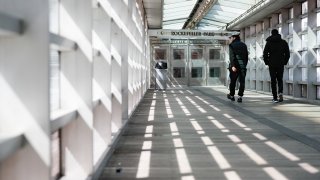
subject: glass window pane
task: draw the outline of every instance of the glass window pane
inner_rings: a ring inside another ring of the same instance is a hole
[[[289,38],[288,41],[289,48],[290,50],[293,49],[293,38]]]
[[[302,14],[303,14],[307,13],[308,9],[308,2],[306,1],[302,3]]]
[[[191,52],[191,59],[202,59],[203,55],[203,50],[201,49],[192,49]]]
[[[52,50],[51,49],[50,56],[50,103],[51,111],[54,110],[59,109],[60,107],[60,55],[58,51]]]
[[[185,71],[184,67],[174,67],[173,70],[173,76],[176,78],[181,78],[185,77]]]
[[[293,23],[291,23],[293,22],[289,23],[289,34],[293,34]]]
[[[320,49],[317,49],[317,63],[320,64]]]
[[[61,178],[61,171],[60,173],[61,167],[61,146],[60,131],[57,131],[52,134],[51,135],[51,160],[52,164],[51,171],[51,175],[52,179],[59,179],[60,176]]]
[[[220,59],[220,49],[210,49],[209,52],[209,59],[211,60],[216,59]]]
[[[166,60],[166,49],[155,49],[155,59],[158,60]]]
[[[210,77],[220,77],[220,68],[218,67],[211,67],[210,70]]]
[[[301,27],[302,31],[303,31],[307,30],[308,24],[307,18],[303,18],[301,22]]]
[[[278,17],[278,21],[280,25],[282,22],[282,14],[280,13]]]
[[[201,78],[202,76],[202,67],[194,67],[193,69],[192,67],[191,73],[191,77],[194,78]]]
[[[307,96],[307,85],[301,85],[301,97],[306,98]]]
[[[320,12],[318,12],[317,15],[317,26],[320,26]]]
[[[293,19],[293,8],[290,8],[289,11],[289,19]]]
[[[173,54],[174,60],[179,60],[184,59],[184,49],[173,49]]]
[[[301,36],[301,47],[303,48],[307,48],[307,35],[305,34]]]
[[[49,26],[50,32],[58,34],[59,32],[59,0],[50,0],[49,3]]]

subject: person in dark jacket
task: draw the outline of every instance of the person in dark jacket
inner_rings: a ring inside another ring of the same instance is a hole
[[[269,71],[271,79],[271,84],[273,99],[272,101],[275,103],[284,101],[283,100],[283,79],[284,67],[288,62],[290,57],[290,53],[288,43],[284,40],[281,37],[277,29],[273,29],[271,32],[271,36],[269,36],[266,40],[267,42],[263,52],[263,55],[264,63],[269,66]],[[278,85],[278,91],[277,88],[277,83]],[[278,100],[278,96],[279,94],[279,98]]]
[[[229,37],[230,42],[229,47],[229,58],[230,62],[229,66],[230,76],[229,94],[226,97],[232,101],[235,101],[235,96],[234,98],[235,92],[235,88],[237,80],[239,77],[239,82],[240,84],[238,92],[238,97],[237,102],[242,102],[242,98],[244,94],[245,84],[246,71],[247,71],[246,67],[248,62],[248,52],[246,44],[240,41],[240,36],[238,35],[231,35],[233,36]]]

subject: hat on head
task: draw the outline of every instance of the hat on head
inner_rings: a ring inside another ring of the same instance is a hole
[[[240,40],[240,33],[238,32],[234,32],[228,37],[231,38],[236,38],[234,39]]]
[[[228,37],[239,37],[240,33],[238,32],[232,32],[230,36]]]
[[[279,34],[278,30],[277,29],[273,29],[271,32],[272,35],[276,35]]]

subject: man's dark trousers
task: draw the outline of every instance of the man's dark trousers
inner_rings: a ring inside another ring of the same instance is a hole
[[[235,72],[234,73],[231,69],[230,72],[230,82],[231,80],[229,87],[231,97],[232,96],[236,95],[235,94],[235,89],[237,78],[239,78],[239,82],[240,84],[239,88],[238,93],[239,96],[243,96],[244,91],[245,87],[245,81],[246,73],[246,69],[242,69],[242,70],[239,69]]]
[[[277,99],[277,82],[278,84],[278,93],[283,93],[283,79],[284,67],[270,67],[269,65],[269,69],[271,80],[271,85],[273,97],[273,99]]]

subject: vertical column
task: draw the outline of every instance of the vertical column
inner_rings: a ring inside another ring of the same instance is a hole
[[[264,76],[263,85],[263,91],[267,92],[271,92],[270,77],[269,71],[269,67],[268,66],[264,66],[263,72]],[[270,23],[270,18],[265,18],[263,21],[263,32],[264,30],[263,36],[263,40],[262,45],[263,43],[263,50],[266,44],[266,40],[270,35],[271,24]]]
[[[93,126],[92,97],[92,71],[93,67],[92,40],[92,2],[85,0],[61,0],[60,11],[60,31],[61,35],[70,39],[76,42],[78,46],[77,51],[62,53],[61,56],[61,104],[62,108],[76,108],[78,112],[78,116],[76,120],[71,122],[62,129],[62,147],[64,174],[66,178],[76,178],[80,179],[88,177],[91,173],[93,169],[93,132],[92,134]]]
[[[282,21],[281,26],[282,27],[281,30],[282,38],[287,41],[288,45],[289,43],[289,37],[290,39],[289,31],[289,27],[288,23],[289,17],[289,13],[288,9],[281,9],[281,23]],[[283,79],[283,92],[284,94],[288,94],[288,91],[289,87],[287,82],[289,79],[289,70],[288,66],[285,66],[284,70]]]
[[[263,24],[262,22],[258,22],[256,25],[256,37],[255,41],[256,49],[256,67],[257,71],[256,76],[256,90],[258,91],[262,91],[263,89],[263,77],[264,79],[263,71],[262,71],[264,67],[264,62],[262,58],[263,54],[263,46],[262,41],[263,35]]]
[[[93,156],[94,160],[94,169],[96,169],[100,164],[105,154],[108,150],[108,146],[111,142],[111,116],[112,112],[111,99],[111,59],[110,44],[111,40],[110,33],[111,19],[102,7],[98,6],[98,7],[94,9],[93,34],[93,47],[95,52],[93,62],[93,99],[94,105],[93,110],[94,114],[93,131],[93,138],[94,152]]]
[[[316,100],[317,96],[317,87],[312,84],[317,81],[317,75],[316,77],[317,72],[317,68],[316,68],[312,65],[317,63],[317,59],[316,54],[317,54],[317,50],[313,48],[317,45],[317,31],[313,29],[315,28],[313,27],[317,27],[317,13],[315,10],[317,7],[317,1],[309,0],[308,1],[308,41],[307,39],[308,44],[307,44],[309,48],[308,47],[307,58],[308,60],[307,65],[307,69],[308,73],[307,77],[308,81],[307,90],[308,88],[307,95],[307,99],[310,100]]]
[[[21,134],[25,141],[18,150],[7,157],[0,162],[0,180],[18,180],[22,179],[45,180],[49,180],[51,162],[50,157],[50,132],[49,109],[49,24],[49,8],[48,1],[34,0],[26,2],[22,0],[0,0],[0,9],[1,19],[7,19],[1,24],[1,28],[6,25],[17,28],[7,29],[9,34],[0,33],[0,98],[0,127],[1,137],[11,137]],[[22,21],[25,26],[23,30],[19,25]],[[3,38],[7,35],[11,36]]]
[[[249,47],[249,51],[250,61],[252,61],[252,64],[250,68],[250,80],[251,78],[250,85],[251,89],[256,90],[257,88],[257,73],[256,50],[256,25],[252,25],[250,26],[249,27],[249,43],[250,41]]]
[[[120,53],[121,51],[121,30],[114,21],[113,19],[111,22],[111,56],[112,54],[111,69],[112,73],[111,78],[111,87],[112,99],[111,97],[112,103],[112,133],[117,133],[120,128],[121,128],[122,124],[122,89],[121,91],[122,85],[122,69],[121,71],[122,65],[122,58]]]
[[[128,44],[127,42],[129,41],[124,31],[122,31],[121,36],[121,53],[122,57],[121,60],[122,60],[121,65],[121,84],[122,102],[122,122],[124,122],[128,120],[128,112],[129,114],[128,107],[128,68],[129,70],[128,63]]]
[[[240,38],[242,42],[246,43],[248,50],[250,52],[251,43],[250,38],[250,27],[246,27],[240,30]],[[251,61],[251,57],[249,53],[249,55],[249,60],[247,65],[246,82],[245,82],[247,90],[248,89],[252,89],[251,84],[252,77],[251,76],[252,71],[251,67],[254,66],[254,62]],[[238,87],[238,84],[237,85]]]
[[[292,55],[293,55],[291,61],[292,59],[293,66],[294,64],[293,73],[293,97],[301,97],[301,89],[299,83],[298,85],[298,81],[301,81],[301,77],[302,71],[301,73],[301,68],[298,68],[297,65],[301,63],[301,56],[299,52],[301,49],[301,39],[299,34],[301,31],[301,21],[300,17],[301,13],[301,3],[294,3],[293,6],[293,15],[294,13],[293,20],[293,49],[294,51]]]

